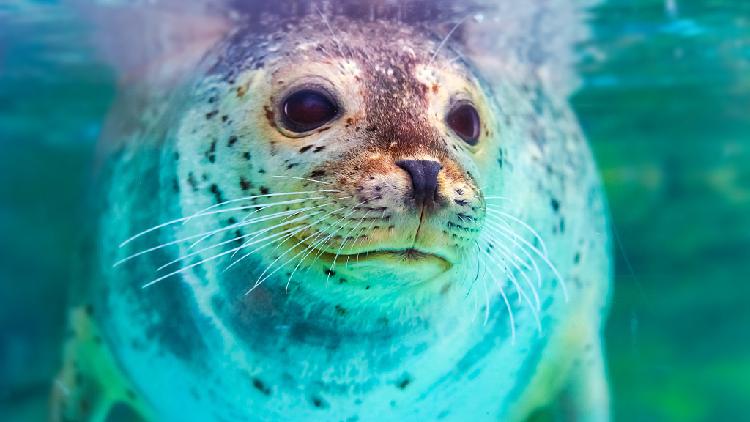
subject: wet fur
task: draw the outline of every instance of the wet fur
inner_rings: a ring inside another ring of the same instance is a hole
[[[238,31],[216,48],[184,95],[169,103],[168,117],[130,141],[112,155],[108,200],[102,215],[101,265],[89,294],[93,305],[91,316],[101,328],[104,350],[111,350],[122,377],[157,420],[408,420],[462,420],[471,415],[490,420],[524,419],[563,392],[572,397],[571,418],[601,420],[607,413],[599,332],[608,293],[609,249],[601,188],[586,144],[566,103],[531,75],[520,85],[513,78],[490,87],[450,43],[423,28],[386,21],[365,22],[314,16],[278,25],[292,30],[273,33]],[[290,86],[311,82],[331,90],[342,102],[345,116],[305,137],[292,136],[279,126],[278,103]],[[438,208],[418,211],[412,202],[408,177],[394,162],[404,158],[438,160],[441,164]],[[469,99],[477,105],[484,123],[478,147],[469,147],[446,128],[442,117],[455,99]],[[369,262],[372,250],[421,250],[442,258],[425,263],[405,252],[398,261]],[[120,248],[116,245],[143,229],[174,218],[198,216],[147,234]],[[286,230],[294,234],[257,252],[245,243]],[[296,198],[265,196],[308,191],[295,202],[258,210],[257,205]],[[277,219],[242,225],[243,219],[259,217],[280,212]],[[170,246],[130,259],[134,252],[173,242]],[[80,405],[62,400],[62,413]],[[99,379],[101,390],[111,385]]]

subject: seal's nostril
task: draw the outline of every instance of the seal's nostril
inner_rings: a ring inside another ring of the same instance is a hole
[[[418,205],[425,205],[433,203],[437,194],[438,182],[437,176],[442,167],[440,163],[430,160],[401,160],[396,162],[396,165],[406,171],[411,178],[413,190],[413,195]]]

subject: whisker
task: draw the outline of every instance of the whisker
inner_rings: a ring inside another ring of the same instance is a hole
[[[309,227],[315,223],[312,223],[307,225],[294,227],[292,231],[291,231],[282,238],[280,243],[276,246],[275,250],[288,239],[292,237],[296,234],[304,230]],[[229,270],[235,266],[254,253],[256,251],[252,251],[242,255],[241,257],[237,259],[224,269],[223,272],[225,272]],[[235,252],[229,259],[233,259],[237,252]],[[319,213],[315,213],[316,216]]]
[[[510,219],[519,224],[523,227],[530,231],[535,238],[540,242],[541,249],[546,257],[548,252],[545,244],[541,236],[529,225],[525,222],[518,218],[512,215],[502,211],[495,209],[487,209],[488,213],[492,214],[493,213],[504,217]]]
[[[181,256],[163,265],[156,269],[157,272],[169,266],[179,262],[187,258],[200,254],[204,252],[224,245],[230,243],[238,241],[240,239],[244,239],[249,238],[247,242],[251,241],[261,235],[277,228],[303,220],[310,217],[310,215],[305,215],[290,221],[284,221],[278,224],[266,228],[258,232],[244,235],[227,240],[198,250],[183,256]],[[246,247],[246,242],[244,242],[241,247]]]
[[[516,337],[516,333],[515,320],[511,306],[507,296],[505,293],[501,283],[497,279],[490,271],[488,273],[498,287],[498,290],[507,308],[512,340],[512,344],[515,344]]]
[[[315,210],[316,209],[325,207],[331,205],[328,203],[324,203],[326,204],[321,204],[317,206],[311,207],[307,207],[297,210],[290,210],[296,212],[291,213],[282,220],[281,223],[288,224],[284,222],[288,220],[288,219],[303,212]],[[306,215],[309,216],[313,216],[318,214],[323,211],[316,211],[311,214]],[[230,257],[233,259],[237,252]]]
[[[282,267],[278,267],[268,274],[268,270],[280,259],[302,243],[310,239],[314,235],[310,235],[305,238],[299,241],[294,245],[283,253],[268,265],[258,278],[255,283],[245,294],[246,295],[253,291],[260,284],[267,279]],[[343,210],[347,208],[345,207],[332,211],[326,214],[325,215],[306,227],[312,227],[330,215]],[[291,259],[293,259],[303,252],[300,252]]]
[[[304,229],[304,227],[297,226],[282,231],[276,234],[267,237],[261,240],[275,239],[273,241],[252,250],[248,252],[225,268],[222,272],[226,272],[248,257],[265,248],[274,244],[277,244],[277,248],[287,240]],[[260,241],[254,241],[245,246],[239,248],[245,248],[254,244],[256,244]]]
[[[486,200],[490,199],[497,200],[504,200],[511,201],[510,198],[503,196],[484,196],[482,197]]]
[[[260,195],[252,196],[230,200],[206,208],[193,214],[193,215],[172,220],[162,223],[140,232],[123,241],[119,246],[121,248],[133,241],[149,233],[168,226],[189,221],[190,219],[209,215],[213,215],[216,213],[206,213],[206,212],[219,206],[231,203],[265,197],[311,193],[325,192],[325,190],[320,190],[318,191],[299,192],[287,193],[276,193],[264,195]],[[258,205],[260,207],[264,206],[267,207],[287,204],[292,202],[281,201],[283,202]],[[310,199],[308,198],[296,200],[296,203],[303,202]]]
[[[328,278],[330,278],[331,273],[335,270],[337,259],[340,255],[341,251],[350,238],[350,236],[359,226],[363,222],[365,217],[367,214],[366,212],[360,220],[358,224],[353,227],[345,234],[343,239],[335,255],[331,266],[329,270]],[[346,223],[348,224],[351,223],[351,220]]]
[[[440,43],[434,52],[428,65],[432,65],[434,61],[437,57],[441,49],[442,49],[453,34],[466,20],[469,16],[462,18],[459,22],[455,24],[452,28]]]
[[[287,288],[292,278],[300,266],[309,255],[315,250],[315,246],[320,243],[315,243],[317,244],[310,244],[305,250],[308,252],[303,256],[302,256],[292,272],[290,273],[287,284]],[[350,212],[338,220],[335,224],[337,224],[342,221],[348,218],[348,216],[355,212],[357,207],[364,203],[364,201],[359,204],[353,206]],[[337,230],[330,234],[321,243],[325,243],[324,242],[335,235],[339,230],[338,228]],[[310,268],[316,260],[325,252],[321,250],[314,261],[310,264]]]
[[[520,247],[516,241],[519,241],[536,254],[550,269],[561,284],[566,302],[569,300],[566,283],[548,257],[544,254],[536,247],[530,243],[525,239],[514,232],[488,219],[486,220],[487,224],[494,225],[497,229],[502,231],[512,237],[510,240]]]
[[[332,183],[330,182],[322,181],[315,179],[302,177],[294,176],[273,175],[269,177],[278,178],[282,178],[300,180],[309,181],[322,184],[331,185]]]
[[[346,57],[341,47],[341,43],[336,36],[333,30],[326,17],[323,13],[318,7],[315,3],[313,6],[320,16],[323,22],[331,33],[331,36],[335,43],[338,50],[342,57]]]
[[[538,309],[540,306],[540,302],[538,293],[533,283],[521,266],[528,271],[535,269],[537,277],[537,286],[541,286],[541,275],[535,262],[529,253],[522,248],[520,248],[532,264],[530,265],[516,254],[515,254],[501,242],[497,242],[493,237],[495,235],[502,238],[508,237],[504,233],[500,233],[492,227],[486,227],[490,231],[483,240],[494,250],[499,249],[499,253],[505,258],[509,259],[515,268],[522,276],[533,293]]]
[[[249,218],[253,215],[267,208],[259,208],[254,211],[247,214],[241,221],[220,229],[215,230],[207,233],[201,238],[192,243],[189,247],[190,250],[200,243],[216,234],[226,231],[247,226],[251,224],[272,220],[281,217],[289,218],[295,215],[305,211],[311,210],[325,206],[325,205],[303,207],[303,208],[281,211],[253,218]]]
[[[137,252],[117,261],[112,267],[116,267],[135,258],[155,251],[161,249],[197,238],[204,237],[208,234],[212,235],[221,232],[233,229],[239,227],[243,227],[257,222],[266,221],[271,219],[278,218],[279,215],[274,215],[270,216],[264,216],[253,219],[243,223],[239,223],[211,231],[207,233],[200,233],[195,235],[191,235],[183,238],[171,241]],[[290,213],[297,210],[293,210],[280,212],[283,213]]]
[[[528,286],[531,291],[535,301],[537,309],[540,309],[541,304],[538,293],[533,283],[526,273],[526,271],[521,270],[521,266],[528,270],[532,269],[527,263],[523,261],[516,255],[511,253],[510,250],[500,245],[495,245],[501,247],[500,253],[501,257],[509,259],[511,263],[519,274],[523,277],[525,282]]]
[[[541,323],[538,312],[537,308],[533,305],[530,299],[520,285],[517,279],[507,267],[503,268],[501,263],[492,255],[483,250],[483,251],[494,263],[496,268],[501,270],[507,275],[520,298],[524,300],[531,310],[534,318],[537,325],[538,331],[541,332]]]
[[[357,224],[352,230],[353,231],[359,228],[364,221],[364,220],[367,215],[365,212]],[[345,265],[348,269],[348,264],[351,257],[351,255],[347,255],[347,259]],[[350,236],[344,240],[347,242],[351,239],[357,239],[355,238]],[[356,240],[352,240],[352,245],[353,245]]]
[[[330,189],[320,189],[318,190],[314,190],[291,192],[278,192],[259,195],[254,195],[232,199],[217,203],[205,208],[197,213],[198,214],[231,203],[271,197],[298,195],[308,194],[325,193],[340,193],[340,190]],[[305,198],[301,200],[309,200],[309,198]]]
[[[542,279],[541,272],[535,260],[531,254],[524,248],[516,242],[513,244],[519,247],[518,248],[521,252],[527,259],[534,271],[537,279],[537,287],[541,287],[542,283]],[[501,232],[492,226],[493,227],[486,227],[491,230],[493,234],[504,239],[507,239],[513,242],[513,239],[503,232]],[[492,242],[493,246],[496,246],[505,249],[509,254],[513,256],[509,249],[504,246],[499,242]],[[528,264],[523,259],[522,261],[519,256],[519,262],[527,268],[528,268]],[[491,218],[487,220],[488,224],[493,221]]]

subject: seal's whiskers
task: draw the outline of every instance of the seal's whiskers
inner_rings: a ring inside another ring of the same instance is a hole
[[[317,246],[323,243],[335,235],[339,231],[337,230],[324,237],[319,241],[317,240],[319,236],[323,236],[325,232],[318,230],[314,238],[312,238],[313,242],[308,244],[302,251],[303,255],[298,261],[292,272],[289,275],[286,285],[287,289],[295,273],[308,256],[314,252]],[[352,206],[350,213],[338,219],[333,225],[337,224],[342,221],[343,221],[354,211]],[[285,266],[294,261],[294,257],[285,262],[281,267]]]
[[[495,207],[488,206],[486,211],[490,214],[496,214],[505,218],[505,219],[509,219],[517,223],[529,231],[540,244],[540,248],[545,256],[548,255],[548,252],[545,244],[541,236],[529,225],[525,222],[518,218],[512,215],[495,208]]]
[[[305,219],[320,212],[315,212],[317,213],[310,214],[291,220],[286,219],[280,223],[274,225],[261,230],[255,233],[238,236],[210,246],[197,250],[186,255],[181,256],[163,265],[156,269],[157,272],[162,270],[167,267],[190,257],[201,254],[209,250],[240,240],[250,238],[244,242],[240,248],[236,248],[238,252],[243,247],[249,246],[249,242],[261,235],[266,233],[274,229],[288,225]],[[289,215],[292,216],[299,215],[302,211]]]
[[[502,298],[506,306],[508,312],[508,316],[511,333],[511,340],[513,344],[515,344],[516,334],[515,318],[513,312],[510,302],[503,288],[502,283],[498,279],[492,272],[488,272],[488,274],[495,283]],[[485,283],[485,289],[486,287],[486,281]]]
[[[348,217],[355,212],[359,206],[363,205],[367,201],[363,201],[351,207],[350,211],[339,220],[337,221],[340,222],[346,220],[344,224],[340,226],[325,239],[326,241],[333,237],[346,227],[351,221]],[[302,263],[314,250],[311,244],[308,248],[310,250],[300,259],[298,263],[295,267],[294,271],[290,274],[288,282],[290,282],[293,275],[297,270]],[[317,261],[324,252],[322,249],[308,267],[309,269],[313,263]],[[327,282],[330,277],[332,269],[329,270],[326,281]]]
[[[169,246],[180,244],[197,238],[201,238],[245,226],[259,222],[267,221],[273,219],[295,212],[297,210],[288,210],[246,221],[237,223],[218,229],[207,232],[188,236],[151,247],[132,254],[116,262],[112,267],[116,267],[135,258]]]
[[[246,295],[253,291],[258,286],[281,268],[282,267],[278,267],[269,273],[271,267],[283,257],[285,256],[295,248],[308,240],[318,232],[310,235],[301,240],[281,254],[270,263],[258,278],[253,286],[245,293]],[[318,219],[314,222],[299,230],[301,231],[314,226],[329,216],[347,208],[343,207],[338,209],[331,211]],[[300,255],[302,251],[292,258],[293,259]]]
[[[555,277],[560,282],[566,302],[568,299],[567,287],[564,280],[557,270],[556,266],[549,260],[548,256],[541,251],[527,240],[510,229],[499,223],[490,216],[488,215],[486,222],[487,225],[499,230],[498,235],[503,235],[503,237],[512,242],[512,244],[522,250],[524,246],[540,258],[553,273]]]
[[[120,248],[145,235],[165,227],[176,224],[187,222],[194,218],[212,215],[214,213],[208,213],[208,211],[227,204],[256,199],[271,197],[297,195],[321,193],[340,192],[339,190],[314,190],[310,191],[290,192],[276,193],[272,193],[261,195],[255,195],[224,201],[208,207],[189,216],[183,217],[165,222],[154,226],[140,232],[128,238],[119,245]],[[283,205],[287,203],[273,203],[261,204],[251,208],[257,207]],[[296,199],[294,203],[300,203],[311,199],[311,197]],[[321,197],[321,199],[326,197]]]
[[[534,305],[525,291],[521,286],[513,272],[507,266],[507,262],[503,259],[495,256],[483,250],[483,253],[489,257],[491,263],[494,263],[495,268],[501,270],[511,282],[517,293],[519,298],[519,302],[523,301],[526,303],[531,311],[537,325],[539,331],[541,332],[541,323],[540,321],[538,307]]]
[[[508,260],[513,266],[516,271],[523,277],[525,282],[531,291],[534,297],[537,309],[540,309],[540,301],[536,287],[524,270],[524,269],[529,270],[532,268],[516,254],[513,253],[507,248],[500,243],[493,243],[492,246],[499,249],[498,252],[504,260]]]

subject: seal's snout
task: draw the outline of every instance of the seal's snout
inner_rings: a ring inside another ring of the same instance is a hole
[[[439,162],[430,160],[399,160],[395,164],[409,174],[411,180],[412,190],[412,195],[416,202],[416,206],[430,206],[436,203],[438,191],[438,174],[443,167]]]

